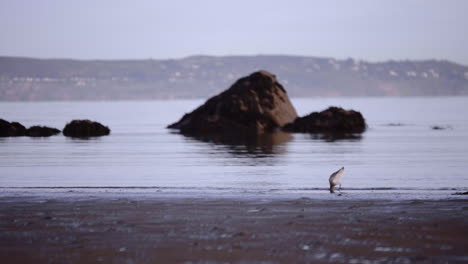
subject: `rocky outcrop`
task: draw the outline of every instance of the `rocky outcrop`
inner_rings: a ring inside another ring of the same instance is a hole
[[[10,137],[25,136],[26,130],[26,128],[21,124],[17,122],[11,122],[11,123],[5,120],[1,119],[0,120],[0,137]]]
[[[33,137],[47,137],[59,134],[61,131],[55,128],[52,128],[44,126],[32,126],[26,130],[26,136]]]
[[[68,137],[74,137],[83,138],[100,136],[109,135],[111,130],[107,127],[97,122],[88,120],[73,120],[65,126],[63,130],[63,134]]]
[[[231,87],[220,94],[211,98],[192,112],[184,115],[181,120],[168,126],[168,128],[178,129],[183,133],[205,134],[214,133],[223,133],[228,134],[237,133],[251,133],[260,134],[276,130],[293,121],[297,118],[297,114],[283,86],[279,83],[274,75],[266,71],[259,71],[236,81]]]
[[[19,136],[40,137],[46,137],[58,134],[60,130],[53,128],[42,126],[33,126],[27,129],[21,124],[17,122],[10,122],[0,119],[0,137],[15,137]]]
[[[290,132],[311,133],[328,133],[335,134],[358,133],[364,132],[366,128],[365,120],[360,112],[352,110],[348,110],[338,107],[331,107],[321,112],[314,112],[306,116],[298,118],[293,122],[284,126],[282,130]]]

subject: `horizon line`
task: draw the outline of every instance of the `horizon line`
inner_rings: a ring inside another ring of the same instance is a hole
[[[115,62],[120,61],[163,61],[182,60],[199,57],[223,58],[236,57],[291,57],[302,58],[325,59],[330,59],[340,61],[352,60],[360,62],[365,62],[374,64],[392,62],[425,62],[429,61],[446,62],[452,63],[468,67],[468,64],[464,64],[460,62],[454,61],[446,58],[442,59],[435,58],[415,59],[398,59],[376,60],[370,60],[354,58],[353,57],[341,58],[326,56],[299,55],[295,54],[237,54],[219,55],[197,54],[190,55],[181,57],[165,58],[155,58],[151,57],[147,58],[114,58],[110,59],[96,58],[84,58],[58,57],[39,57],[27,56],[5,55],[0,54],[0,58],[26,59],[39,60],[57,60],[80,61],[84,62],[99,61]]]

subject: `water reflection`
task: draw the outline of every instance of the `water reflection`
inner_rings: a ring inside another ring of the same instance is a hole
[[[339,133],[338,133],[318,133],[314,134],[309,134],[310,138],[316,140],[322,140],[326,142],[345,141],[358,141],[362,139],[362,135],[360,134]]]
[[[100,137],[64,137],[66,138],[66,142],[79,143],[97,142],[102,141],[102,138]]]
[[[268,133],[259,135],[251,134],[185,134],[177,133],[187,138],[222,146],[227,152],[236,156],[248,156],[256,158],[269,157],[273,155],[285,153],[286,151],[284,144],[292,140],[292,134],[279,131],[272,133]]]
[[[287,132],[277,131],[277,132],[258,135],[252,134],[224,134],[220,133],[216,134],[191,134],[176,132],[171,132],[174,134],[178,134],[188,139],[213,144],[218,148],[214,151],[217,153],[221,150],[238,157],[242,156],[247,157],[260,158],[271,157],[272,155],[283,154],[287,153],[287,143],[293,140],[293,134]],[[306,134],[308,138],[327,142],[346,141],[358,141],[362,139],[362,134],[336,133],[318,133],[316,134]]]

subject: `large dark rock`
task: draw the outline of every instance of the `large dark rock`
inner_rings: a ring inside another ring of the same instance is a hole
[[[52,128],[44,126],[32,126],[26,130],[26,136],[33,137],[47,137],[55,135],[60,133],[61,131],[55,128]]]
[[[347,110],[337,107],[331,107],[321,112],[314,112],[306,116],[298,118],[293,122],[284,126],[282,130],[290,132],[313,133],[326,133],[335,134],[358,133],[364,132],[366,128],[365,120],[360,112],[352,110]]]
[[[0,137],[10,137],[25,136],[26,128],[21,124],[17,122],[11,122],[11,123],[5,120],[1,119],[0,120]]]
[[[273,131],[293,121],[297,118],[297,114],[283,86],[279,83],[274,75],[266,71],[260,71],[251,74],[236,81],[231,87],[220,94],[211,98],[192,112],[184,115],[181,120],[168,126],[168,128],[178,129],[183,133],[201,134],[220,133],[230,134],[237,133],[251,133],[260,134]]]
[[[73,120],[64,127],[63,132],[64,135],[70,137],[76,137],[83,138],[100,136],[109,135],[110,132],[109,128],[97,122],[92,121],[88,120]]]

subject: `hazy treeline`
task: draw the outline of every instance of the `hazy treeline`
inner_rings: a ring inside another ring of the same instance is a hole
[[[265,69],[277,75],[279,80],[285,87],[291,97],[322,96],[428,96],[451,95],[468,95],[468,67],[447,61],[428,60],[424,61],[390,61],[375,63],[350,59],[342,60],[327,58],[292,56],[228,56],[224,57],[204,56],[194,56],[181,59],[165,60],[95,60],[43,59],[0,57],[0,101],[37,100],[105,100],[140,99],[204,98],[213,95],[227,88],[237,79],[259,69]]]

